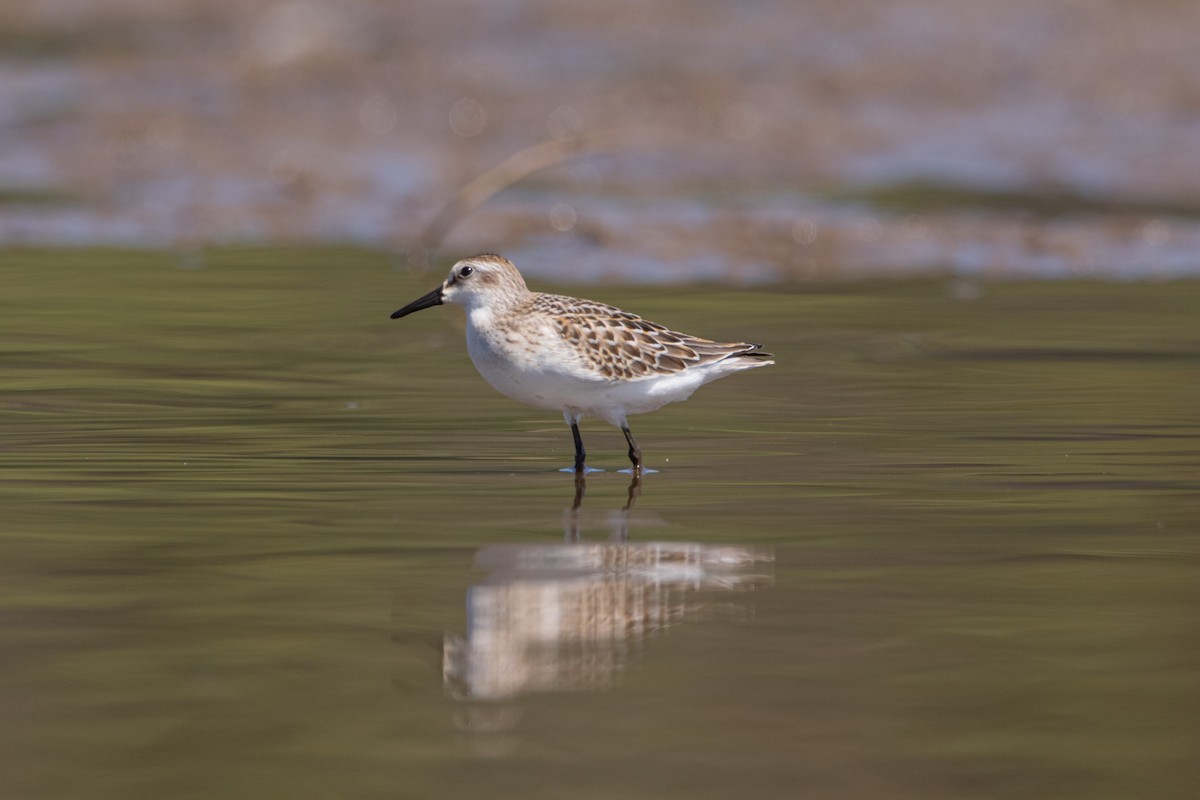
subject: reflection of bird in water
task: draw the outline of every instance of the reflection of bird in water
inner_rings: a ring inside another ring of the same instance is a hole
[[[443,666],[445,685],[451,694],[461,700],[505,701],[527,693],[609,687],[617,681],[630,657],[647,637],[655,635],[684,619],[696,617],[713,604],[711,593],[749,590],[770,580],[771,551],[747,547],[673,542],[629,543],[628,535],[629,512],[641,489],[640,477],[635,472],[628,491],[628,500],[615,521],[612,540],[605,542],[580,542],[578,514],[586,488],[582,474],[577,476],[564,544],[493,545],[476,552],[475,565],[487,571],[487,577],[467,590],[468,626],[465,636],[449,634],[444,639]]]
[[[561,411],[572,430],[575,447],[574,471],[585,471],[585,453],[578,425],[584,416],[599,417],[624,431],[634,472],[643,471],[641,452],[628,426],[627,415],[649,412],[669,403],[685,400],[701,385],[733,373],[774,363],[757,343],[723,343],[679,333],[612,306],[578,298],[529,291],[517,268],[504,257],[485,253],[457,262],[443,285],[391,314],[393,319],[446,302],[466,307],[468,353],[481,375],[502,394],[536,407]]]
[[[615,524],[610,539],[623,542],[628,540],[629,514],[642,491],[642,476],[639,470],[633,470],[630,484],[628,488],[626,503],[615,516]],[[580,538],[579,527],[579,513],[586,490],[586,475],[584,471],[576,471],[574,478],[574,496],[572,504],[565,514],[565,539],[569,542],[578,542]]]

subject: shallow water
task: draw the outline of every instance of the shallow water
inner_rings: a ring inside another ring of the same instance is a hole
[[[622,305],[683,330],[766,342],[779,364],[706,387],[691,400],[633,421],[649,465],[661,470],[632,487],[620,433],[594,421],[583,426],[594,473],[580,496],[569,474],[570,436],[561,420],[494,395],[469,366],[454,309],[436,309],[393,323],[386,315],[428,288],[369,252],[268,250],[201,253],[185,262],[151,252],[6,253],[0,308],[5,378],[0,493],[0,685],[7,723],[0,728],[0,768],[10,797],[915,797],[1190,797],[1199,775],[1200,439],[1200,284],[898,282],[743,289],[560,287]]]

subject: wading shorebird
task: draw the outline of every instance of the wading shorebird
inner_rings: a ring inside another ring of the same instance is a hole
[[[629,446],[628,455],[636,475],[644,471],[641,453],[628,426],[627,416],[652,411],[669,403],[685,400],[701,385],[736,372],[773,364],[772,356],[753,343],[722,343],[680,333],[610,305],[572,297],[530,291],[518,270],[509,260],[490,253],[459,260],[439,287],[391,314],[393,320],[442,303],[462,305],[467,312],[467,351],[480,374],[501,394],[535,407],[561,411],[572,432],[575,448],[574,472],[584,473],[586,456],[578,425],[583,416],[598,417],[621,429]]]

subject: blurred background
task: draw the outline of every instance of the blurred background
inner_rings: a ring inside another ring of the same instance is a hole
[[[497,250],[547,278],[728,279],[751,281],[872,274],[953,273],[958,275],[1156,277],[1200,275],[1200,4],[1171,0],[1134,3],[1093,0],[757,0],[746,2],[496,0],[407,3],[363,0],[7,0],[0,7],[0,245],[111,245],[192,249],[209,243],[349,243],[406,251],[464,184],[525,149],[547,142],[563,145],[545,169],[512,172],[475,212],[457,214],[444,246],[456,252]]]

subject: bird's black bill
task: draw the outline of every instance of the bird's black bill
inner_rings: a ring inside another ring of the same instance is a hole
[[[444,300],[442,287],[440,287],[423,296],[391,314],[391,319],[397,319],[417,311],[442,304]]]

